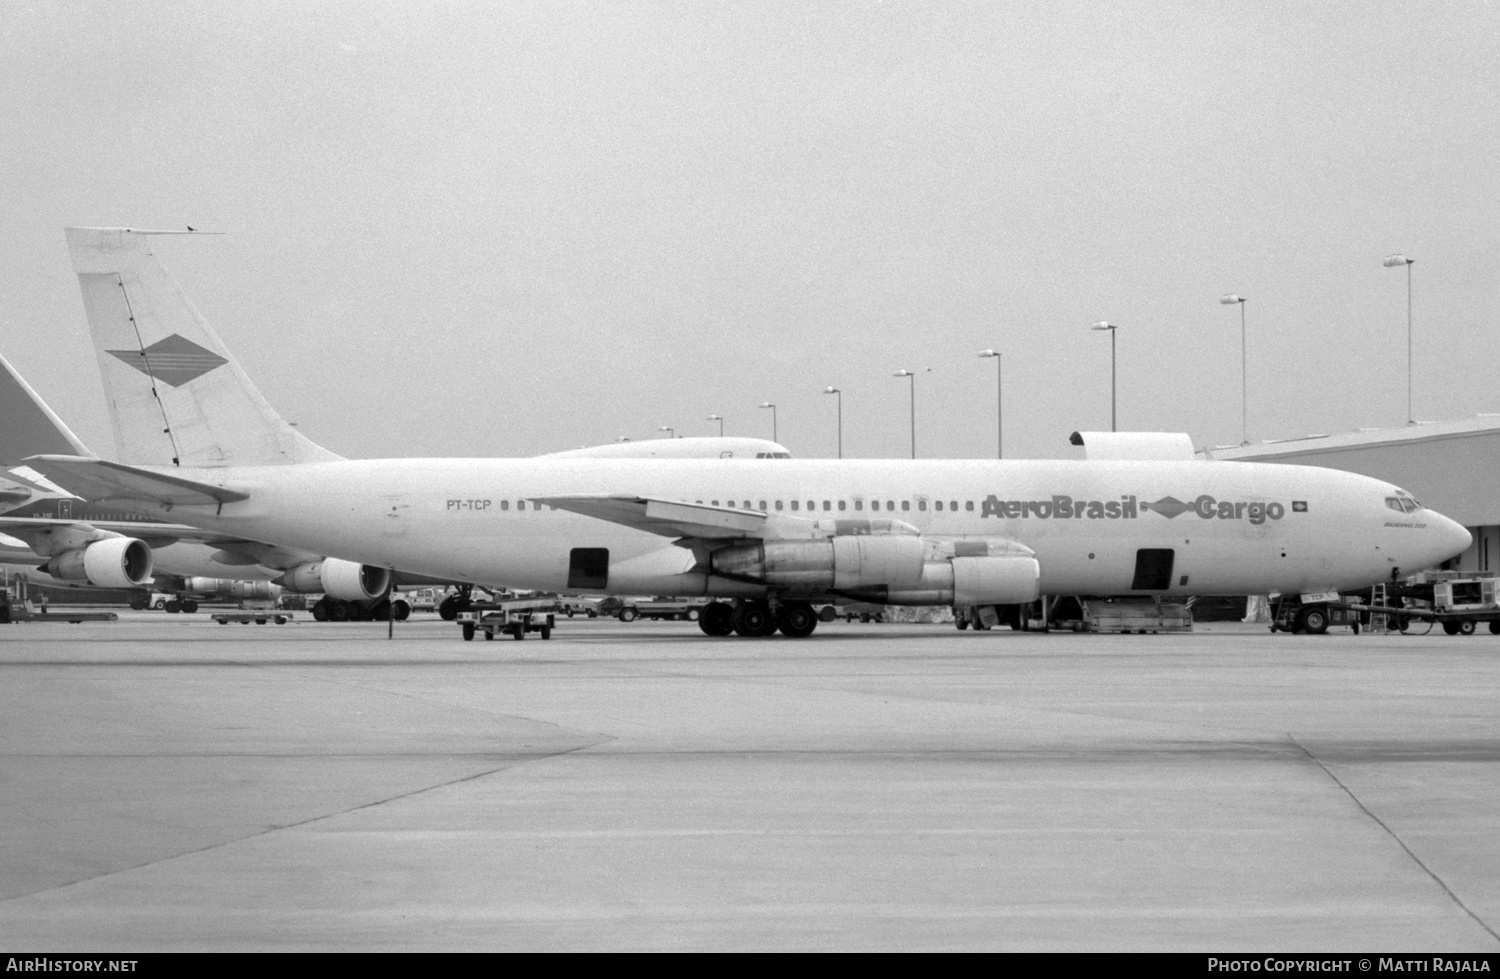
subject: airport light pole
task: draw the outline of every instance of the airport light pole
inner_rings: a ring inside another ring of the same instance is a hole
[[[1415,261],[1402,254],[1393,254],[1385,258],[1383,262],[1384,267],[1392,268],[1405,266],[1408,273],[1407,280],[1408,290],[1407,317],[1408,335],[1408,425],[1415,425],[1412,403],[1412,276],[1411,267]]]
[[[779,441],[778,436],[776,405],[768,401],[760,403],[759,407],[763,409],[769,408],[772,412],[773,420],[773,441]]]
[[[1003,458],[1003,405],[1002,370],[1003,358],[1001,353],[992,349],[986,349],[978,353],[979,358],[995,358],[997,365],[997,459]]]
[[[838,412],[837,416],[838,448],[838,458],[842,459],[842,390],[832,386],[827,386],[823,393],[837,395],[837,402]]]
[[[1116,342],[1115,337],[1118,326],[1101,320],[1090,328],[1095,331],[1108,331],[1111,338],[1111,432],[1117,431],[1116,414]]]
[[[724,419],[721,415],[715,414],[710,414],[706,420],[717,421],[719,426],[719,436],[722,438],[724,434]]]
[[[669,439],[674,438],[675,436],[675,430],[669,426],[659,426],[658,431],[666,432]]]
[[[910,382],[910,424],[911,458],[915,460],[915,420],[914,397],[914,387],[915,373],[909,370],[903,369],[892,373],[896,377],[907,377]]]
[[[1226,294],[1219,299],[1222,305],[1238,305],[1241,313],[1242,341],[1242,445],[1248,445],[1247,422],[1247,387],[1246,372],[1247,356],[1245,316],[1245,298],[1236,294]]]

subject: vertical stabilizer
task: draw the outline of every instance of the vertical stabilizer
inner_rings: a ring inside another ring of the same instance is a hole
[[[124,229],[67,228],[66,233],[101,371],[120,463],[195,467],[290,464],[340,459],[301,435],[273,410],[151,251],[153,232]]]
[[[54,454],[87,456],[91,454],[78,438],[46,404],[4,358],[0,355],[0,469],[19,465],[23,459],[33,455]]]

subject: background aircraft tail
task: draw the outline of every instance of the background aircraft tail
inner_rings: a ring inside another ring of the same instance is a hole
[[[0,469],[18,465],[27,457],[42,454],[66,454],[87,456],[91,454],[77,437],[47,405],[4,358],[0,356],[0,433]]]
[[[67,228],[66,234],[105,388],[120,463],[201,467],[290,464],[341,459],[301,435],[274,411],[151,251],[152,236],[164,233],[123,229]]]

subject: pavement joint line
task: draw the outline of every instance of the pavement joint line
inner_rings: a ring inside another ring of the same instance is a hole
[[[1287,739],[1310,760],[1351,799],[1360,810],[1394,840],[1415,864],[1435,882],[1454,904],[1500,944],[1500,934],[1474,912],[1448,885],[1441,877],[1423,862],[1421,858],[1406,844],[1396,832],[1362,802],[1356,794],[1332,771],[1288,731]]]
[[[332,812],[323,813],[290,823],[271,827],[228,840],[150,860],[22,894],[0,899],[0,905],[33,897],[39,894],[63,891],[82,884],[209,852],[280,832],[301,828],[329,819],[410,798],[440,789],[473,781],[499,773],[510,771],[522,765],[575,753],[594,746],[597,742],[548,753],[537,753],[524,757],[521,761],[399,793]]]

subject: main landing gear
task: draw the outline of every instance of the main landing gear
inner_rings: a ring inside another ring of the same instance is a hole
[[[820,620],[811,603],[800,601],[777,602],[774,606],[765,600],[739,601],[733,605],[723,602],[711,602],[700,611],[699,628],[708,636],[723,637],[734,633],[743,637],[766,638],[779,631],[788,638],[803,638],[812,634]]]

